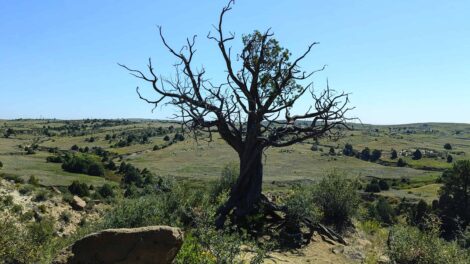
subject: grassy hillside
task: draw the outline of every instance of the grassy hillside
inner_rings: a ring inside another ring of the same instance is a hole
[[[46,162],[47,157],[53,155],[50,150],[69,151],[74,144],[82,148],[100,147],[112,153],[114,162],[118,165],[122,161],[129,162],[141,168],[147,168],[158,175],[180,177],[194,181],[214,180],[220,173],[222,167],[227,163],[238,161],[235,152],[219,138],[215,138],[213,142],[196,141],[186,134],[186,139],[163,148],[169,142],[164,140],[165,135],[172,139],[180,127],[175,123],[146,120],[79,120],[73,121],[51,120],[0,120],[0,160],[4,165],[0,172],[6,175],[15,175],[26,179],[32,176],[38,177],[42,185],[69,185],[74,179],[100,186],[106,179],[119,180],[112,172],[107,172],[104,178],[62,171],[61,164]],[[383,126],[363,125],[355,124],[353,130],[344,132],[344,137],[336,141],[330,140],[319,140],[317,151],[311,151],[312,143],[299,144],[285,148],[271,148],[265,151],[264,165],[265,173],[264,181],[267,186],[278,185],[292,181],[307,180],[315,181],[329,170],[336,169],[352,177],[373,177],[389,179],[409,179],[410,184],[385,193],[387,195],[433,198],[438,188],[434,181],[444,170],[452,165],[444,158],[452,154],[453,160],[468,159],[470,151],[470,125],[462,124],[428,123],[418,124]],[[345,143],[351,144],[355,150],[360,151],[366,147],[383,151],[381,158],[378,162],[364,161],[358,158],[341,155]],[[390,158],[391,149],[395,149],[408,165],[404,167],[396,167],[396,160]],[[416,148],[426,153],[421,160],[413,160],[410,155]],[[130,137],[136,138],[129,145],[117,146]],[[35,145],[34,153],[27,154],[27,148]],[[451,144],[452,150],[443,149],[446,143]],[[336,154],[329,154],[331,147]],[[151,135],[146,138],[141,136],[145,134]],[[10,132],[14,133],[5,137]]]

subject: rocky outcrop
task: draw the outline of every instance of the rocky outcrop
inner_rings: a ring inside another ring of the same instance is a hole
[[[54,263],[59,264],[68,263],[72,264],[117,263],[123,264],[132,263],[140,264],[149,263],[162,264],[171,263],[180,249],[183,242],[183,235],[181,229],[165,226],[151,226],[131,229],[110,229],[89,235],[77,241],[60,255],[56,259]]]

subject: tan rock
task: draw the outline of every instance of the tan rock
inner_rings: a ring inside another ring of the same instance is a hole
[[[76,264],[83,263],[95,264],[100,263],[106,264],[111,263],[128,264],[132,263],[141,264],[151,263],[156,264],[162,264],[171,263],[180,249],[183,242],[183,235],[181,229],[165,226],[151,226],[131,229],[110,229],[89,235],[77,241],[54,261],[55,264],[64,263]]]
[[[86,206],[86,202],[79,197],[74,195],[71,204],[72,208],[75,210],[84,210]]]

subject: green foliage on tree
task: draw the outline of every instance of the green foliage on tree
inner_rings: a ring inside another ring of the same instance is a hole
[[[375,161],[379,160],[382,154],[380,150],[374,149],[371,154],[370,156],[370,160],[371,162],[375,162]]]
[[[105,172],[104,167],[99,158],[95,156],[90,154],[85,154],[78,153],[71,155],[66,155],[63,160],[62,167],[65,171],[76,173],[82,173],[87,174],[93,176],[103,176]]]
[[[448,155],[446,159],[447,161],[447,163],[452,163],[453,162],[453,158],[452,155]]]
[[[343,149],[343,155],[348,156],[354,156],[354,150],[352,145],[348,143],[347,143]]]
[[[390,157],[392,160],[397,158],[398,156],[398,154],[396,150],[394,149],[392,149],[391,152],[391,156]]]
[[[420,160],[422,157],[422,152],[418,149],[417,148],[413,154],[413,157],[411,157],[415,160]]]
[[[444,149],[449,150],[453,149],[452,148],[451,144],[450,143],[446,143],[445,145],[444,143]]]
[[[438,204],[439,212],[442,222],[443,235],[447,238],[454,238],[459,230],[464,230],[470,223],[470,160],[460,160],[454,163],[452,170],[444,173],[441,178],[443,185],[440,191],[440,195]]]
[[[99,187],[97,191],[103,198],[114,197],[115,195],[113,188],[110,184],[106,183]]]
[[[380,190],[387,191],[385,190],[389,190],[390,187],[389,186],[388,182],[386,180],[382,179],[381,178],[378,182],[378,184],[380,188]]]
[[[368,161],[370,158],[370,149],[367,147],[365,148],[361,151],[360,158],[365,161]]]

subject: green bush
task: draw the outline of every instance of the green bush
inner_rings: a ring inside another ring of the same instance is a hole
[[[25,226],[18,223],[16,219],[6,216],[0,216],[0,260],[4,263],[50,263],[53,256],[54,246],[54,239],[53,235],[54,231],[54,225],[52,220],[47,218],[35,223],[28,224]]]
[[[368,161],[370,158],[370,149],[367,147],[363,149],[360,154],[360,158],[365,161]]]
[[[438,228],[427,231],[420,231],[418,228],[414,227],[398,225],[391,229],[389,239],[389,255],[391,260],[397,263],[410,264],[459,264],[470,263],[470,258],[469,253],[460,248],[456,243],[449,243],[440,238]]]
[[[406,162],[401,158],[399,158],[397,162],[397,166],[400,167],[405,167],[406,166]]]
[[[35,188],[31,185],[24,185],[20,187],[19,190],[18,190],[21,195],[27,195],[31,193],[34,189]]]
[[[375,206],[376,211],[378,220],[384,223],[388,224],[392,224],[396,221],[396,217],[394,209],[392,207],[387,200],[383,197],[379,197],[379,198]]]
[[[354,154],[354,150],[352,145],[348,143],[347,143],[343,149],[343,155],[348,156],[353,156]]]
[[[195,203],[202,195],[186,189],[182,189],[178,187],[170,192],[163,192],[144,196],[132,199],[125,199],[117,203],[112,210],[107,213],[104,218],[103,224],[105,228],[130,228],[151,225],[162,225],[181,226],[191,220],[191,209],[196,207]]]
[[[70,212],[66,211],[64,211],[60,214],[59,219],[65,223],[70,223],[71,217],[72,217]]]
[[[0,160],[0,169],[3,168],[3,164]]]
[[[25,183],[25,180],[20,177],[16,175],[1,175],[2,178],[8,181],[12,181],[16,183]]]
[[[313,200],[320,210],[322,214],[323,220],[325,223],[334,225],[340,231],[350,223],[351,219],[356,213],[359,202],[359,196],[357,192],[357,181],[348,179],[343,175],[339,174],[336,172],[332,172],[322,179],[313,189]]]
[[[455,162],[452,169],[443,173],[441,179],[443,183],[439,195],[439,200],[438,204],[439,212],[442,222],[443,235],[447,238],[454,238],[460,230],[465,230],[468,225],[469,227],[470,219],[470,160],[460,160]]]
[[[89,196],[90,194],[87,184],[78,182],[79,181],[74,180],[70,186],[68,188],[69,192],[74,195],[80,196],[81,197]]]
[[[449,150],[453,149],[452,148],[451,144],[450,143],[446,143],[445,145],[444,143],[444,149]]]
[[[380,187],[378,183],[370,183],[366,185],[365,192],[368,192],[377,193],[381,191]]]
[[[63,158],[60,156],[56,155],[54,156],[50,156],[46,158],[47,163],[48,162],[55,163],[61,163],[63,162]]]
[[[389,186],[388,182],[386,180],[382,179],[381,178],[378,182],[378,184],[380,188],[380,190],[385,190],[383,191],[389,190],[390,187]]]
[[[34,201],[38,202],[45,201],[49,198],[49,193],[45,190],[40,190],[34,197]]]
[[[396,150],[394,149],[392,149],[391,152],[391,156],[390,157],[392,160],[397,158],[398,156],[398,154]]]
[[[38,179],[34,176],[32,174],[28,180],[28,183],[34,186],[38,186],[39,184],[39,179]]]
[[[98,188],[97,192],[104,198],[112,197],[116,196],[115,195],[114,191],[111,185],[107,183],[105,183],[105,184]]]
[[[413,160],[418,160],[422,158],[422,152],[418,149],[417,148],[413,154]]]
[[[239,175],[239,167],[237,163],[230,163],[226,165],[225,165],[223,169],[222,170],[221,175],[219,178],[212,187],[210,191],[210,193],[212,200],[216,199],[221,193],[225,192],[229,192],[234,184],[235,184]]]
[[[380,150],[374,149],[371,154],[370,157],[370,161],[373,162],[374,162],[380,159],[381,155],[382,154]]]
[[[453,161],[453,156],[452,155],[448,155],[446,161],[447,159],[447,163],[452,163]]]
[[[190,263],[201,264],[216,264],[216,260],[214,256],[209,252],[203,248],[196,237],[190,233],[185,235],[183,244],[174,261],[175,264],[186,264]]]
[[[87,174],[93,176],[104,176],[104,167],[99,158],[93,155],[87,154],[78,154],[78,153],[71,156],[66,156],[62,164],[62,168],[66,171],[74,173],[82,173]]]

